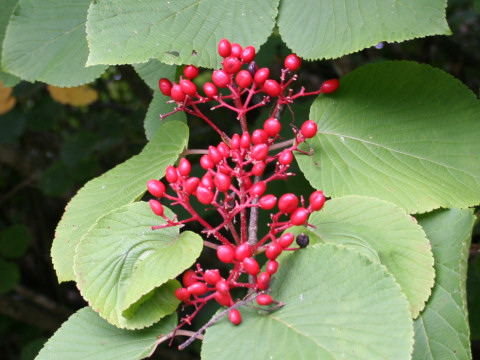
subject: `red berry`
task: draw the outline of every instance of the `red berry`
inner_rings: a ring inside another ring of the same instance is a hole
[[[264,123],[263,128],[267,134],[271,137],[278,135],[281,129],[281,123],[275,118],[268,118]]]
[[[189,292],[193,295],[200,296],[204,294],[208,291],[207,285],[205,283],[201,282],[196,282],[192,284],[187,288]]]
[[[228,176],[222,173],[217,173],[214,178],[214,183],[218,190],[222,192],[225,192],[229,190],[231,183],[231,178]]]
[[[301,63],[301,59],[295,54],[290,54],[285,58],[284,63],[285,68],[291,71],[295,71],[296,70],[300,67]]]
[[[269,260],[268,262],[267,260],[266,269],[267,273],[268,273],[271,275],[275,274],[277,272],[279,264],[278,263],[276,260]]]
[[[310,206],[313,211],[318,211],[323,208],[326,199],[325,196],[322,191],[319,190],[312,193],[309,198]]]
[[[256,129],[252,134],[251,138],[254,145],[265,143],[269,142],[268,141],[268,137],[269,137],[265,130],[261,129]]]
[[[208,155],[210,159],[214,164],[218,164],[223,158],[223,157],[220,151],[215,147],[211,145],[210,144],[208,151]]]
[[[263,272],[259,274],[257,278],[257,285],[260,290],[264,290],[268,289],[270,283],[271,277],[269,273],[267,272]],[[273,260],[268,260],[271,261],[275,261]]]
[[[238,43],[232,43],[231,48],[231,52],[230,56],[239,58],[241,55],[243,49],[242,48]]]
[[[247,273],[254,276],[258,274],[260,272],[260,268],[257,261],[254,259],[250,257],[248,257],[244,259],[242,263],[244,268]]]
[[[183,102],[185,99],[186,95],[179,84],[175,84],[172,86],[171,93],[171,97],[174,101],[179,102]]]
[[[182,278],[182,282],[185,287],[188,287],[196,282],[197,282],[197,277],[196,273],[192,270],[188,270],[183,274]]]
[[[331,93],[337,90],[340,84],[339,80],[337,79],[331,79],[326,81],[322,84],[321,89],[325,94]]]
[[[317,124],[312,120],[308,120],[301,126],[301,130],[300,130],[303,136],[305,136],[305,138],[311,138],[315,136],[317,132]]]
[[[242,243],[244,244],[240,244],[235,250],[235,259],[238,261],[243,261],[245,258],[250,257],[252,256],[253,252],[252,246],[251,245],[247,243]]]
[[[242,65],[241,61],[238,58],[230,56],[225,59],[222,63],[224,70],[229,74],[234,74],[238,72],[241,69]]]
[[[196,192],[196,196],[199,202],[205,205],[207,205],[211,204],[214,198],[214,193],[209,189],[202,186],[198,186]]]
[[[257,161],[264,160],[265,160],[268,155],[268,145],[266,144],[256,144],[258,145],[254,145],[251,150],[251,157],[255,160],[259,160]]]
[[[249,133],[248,132],[244,132],[241,137],[240,140],[240,147],[246,149],[250,147],[251,143],[251,138]]]
[[[238,325],[241,323],[242,319],[241,315],[238,309],[234,309],[230,311],[228,317],[229,315],[229,319],[233,325]]]
[[[169,80],[165,78],[161,78],[159,81],[159,88],[163,95],[168,96],[172,95],[171,94],[172,84]]]
[[[212,80],[215,85],[221,88],[224,88],[228,86],[231,82],[231,77],[225,70],[221,69],[219,70],[215,70],[212,75]]]
[[[189,175],[191,170],[191,165],[188,159],[184,158],[182,158],[179,163],[177,170],[180,175],[185,177]]]
[[[257,296],[256,300],[259,305],[262,306],[270,305],[272,302],[272,298],[270,295],[266,294],[261,294]]]
[[[296,195],[295,195],[291,193],[288,193],[281,196],[278,202],[278,206],[279,210],[283,213],[291,213],[297,209],[299,201]]]
[[[282,165],[290,165],[293,160],[293,154],[291,150],[285,149],[279,155],[278,159],[278,163]]]
[[[249,190],[250,195],[253,197],[258,197],[262,196],[266,189],[266,182],[264,181],[259,181],[253,185]]]
[[[261,176],[265,170],[266,166],[265,162],[261,161],[259,161],[255,163],[252,168],[251,171],[254,176]]]
[[[249,177],[245,177],[242,182],[244,190],[249,190],[247,189],[251,188],[252,184],[253,184],[251,178]]]
[[[268,78],[270,74],[270,72],[268,68],[259,68],[255,73],[254,77],[254,81],[259,84],[263,84]]]
[[[214,286],[218,281],[222,280],[222,278],[218,269],[208,269],[210,270],[206,270],[204,274],[204,279],[207,284]]]
[[[261,209],[265,210],[269,210],[273,208],[276,204],[277,203],[277,199],[274,195],[270,194],[268,195],[266,195],[260,198],[258,203]]]
[[[295,238],[294,234],[290,233],[285,233],[277,241],[280,246],[284,249],[289,247],[293,242]]]
[[[218,91],[216,86],[213,83],[209,82],[208,82],[203,85],[203,90],[205,94],[208,98],[213,98],[213,97],[218,95]]]
[[[222,245],[217,248],[217,255],[218,259],[224,263],[232,263],[235,259],[235,250],[232,246],[226,245]]]
[[[227,281],[222,279],[216,283],[215,287],[218,292],[222,294],[228,294],[230,288]]]
[[[161,181],[154,179],[147,181],[147,188],[150,193],[151,194],[156,197],[162,197],[166,190],[166,187]]]
[[[275,260],[281,253],[283,250],[281,246],[277,243],[271,243],[267,248],[265,252],[266,257],[271,260]]]
[[[240,56],[240,57],[244,63],[250,63],[255,57],[255,48],[251,45],[244,48]]]
[[[235,133],[233,136],[232,136],[230,145],[232,150],[235,150],[240,148],[240,139],[241,141],[240,135]]]
[[[192,177],[188,179],[187,179],[184,184],[184,190],[189,194],[193,194],[197,189],[200,183],[200,179],[196,177]]]
[[[180,79],[180,86],[181,88],[184,93],[190,96],[194,96],[197,92],[197,88],[195,84],[190,80],[186,79],[182,79],[181,81]]]
[[[179,288],[175,290],[175,295],[179,301],[185,302],[189,300],[191,295],[187,288]]]
[[[252,77],[250,73],[246,70],[242,70],[240,71],[239,71],[235,78],[235,80],[237,84],[240,88],[248,88],[252,83]]]
[[[199,72],[199,70],[196,66],[192,65],[188,65],[184,67],[183,72],[184,76],[189,79],[193,79],[198,76]]]
[[[201,185],[206,188],[211,189],[213,189],[214,185],[213,179],[212,179],[211,175],[207,173],[207,174],[204,175],[201,180]]]
[[[217,147],[217,148],[224,158],[228,157],[230,154],[230,148],[223,142],[221,142]]]
[[[281,91],[281,87],[279,83],[275,80],[271,79],[268,79],[264,82],[262,90],[268,95],[272,97],[276,97],[280,95]]]
[[[290,219],[293,225],[299,226],[304,224],[307,220],[310,213],[308,210],[303,207],[299,207],[301,208],[298,208],[291,214]]]
[[[173,183],[177,182],[178,178],[178,174],[176,169],[174,166],[170,165],[166,167],[166,178],[169,183]]]
[[[233,302],[229,293],[223,294],[217,291],[214,295],[215,300],[221,305],[224,306],[230,306],[234,303]]]
[[[232,47],[230,41],[226,39],[221,39],[218,44],[218,52],[220,56],[225,58],[226,57],[230,56]]]
[[[154,214],[161,216],[163,215],[164,211],[163,205],[158,201],[153,199],[152,198],[149,202],[150,207]]]
[[[206,170],[211,169],[215,166],[214,162],[210,159],[209,155],[203,155],[200,159],[200,164],[202,168]]]

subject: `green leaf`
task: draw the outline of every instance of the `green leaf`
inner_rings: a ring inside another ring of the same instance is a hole
[[[471,235],[474,219],[471,210],[450,209],[448,210],[439,210],[419,217],[419,221],[431,242],[435,259],[436,281],[431,297],[427,304],[425,309],[414,322],[415,340],[413,359],[471,359],[470,338],[466,305],[466,272]]]
[[[0,259],[0,275],[1,273],[0,282],[0,294],[6,293],[14,289],[16,284],[20,281],[20,270],[18,266],[13,262],[7,261],[1,258]]]
[[[180,111],[176,113],[169,116],[163,120],[160,120],[160,115],[167,114],[174,110],[177,104],[167,103],[170,99],[162,94],[159,90],[154,91],[153,98],[150,104],[145,118],[144,125],[146,136],[149,141],[158,130],[162,124],[171,121],[180,121],[186,123],[186,116],[184,112]]]
[[[31,241],[31,237],[27,227],[24,225],[18,225],[13,225],[3,230],[0,234],[0,255],[7,258],[17,258],[22,256],[27,250],[29,246]]]
[[[309,230],[319,237],[321,241],[336,243],[358,250],[371,259],[384,265],[400,285],[410,304],[410,310],[413,318],[416,318],[425,305],[431,293],[435,275],[433,266],[434,262],[431,246],[422,229],[415,220],[402,209],[393,204],[378,199],[356,196],[350,196],[342,198],[337,198],[327,201],[323,209],[312,214],[308,222],[317,228]]]
[[[174,163],[180,153],[186,146],[188,138],[188,127],[182,123],[173,121],[164,124],[151,141],[146,146],[139,155],[135,156],[99,177],[88,182],[69,203],[61,220],[57,227],[54,241],[52,247],[52,257],[59,281],[68,281],[74,279],[73,266],[73,259],[75,248],[82,237],[95,222],[100,217],[110,211],[139,199],[146,191],[146,182],[151,179],[157,179],[163,177],[167,166]]]
[[[183,0],[169,1],[145,0],[141,2],[132,2],[128,0],[101,0],[91,3],[87,21],[87,39],[91,50],[87,65],[138,63],[145,62],[151,58],[157,58],[164,63],[173,64],[193,64],[213,68],[218,66],[220,58],[216,51],[218,42],[221,38],[227,38],[244,46],[252,45],[257,48],[266,41],[274,26],[279,0],[266,1],[256,0],[234,0],[226,2],[219,0]]]
[[[119,329],[108,323],[88,306],[78,311],[69,318],[45,345],[36,358],[36,360],[50,360],[54,359],[71,360],[104,360],[108,359],[123,360],[134,360],[149,357],[156,347],[159,337],[172,331],[176,325],[177,318],[175,314],[166,317],[156,324],[148,328],[136,331]]]
[[[85,67],[88,54],[85,27],[88,7],[92,0],[81,0],[69,1],[67,6],[63,0],[40,1],[32,0],[20,0],[14,11],[7,28],[3,45],[2,66],[7,71],[29,81],[41,81],[58,86],[75,86],[91,82],[105,71],[106,66]]]
[[[366,65],[342,78],[340,87],[335,93],[319,97],[312,106],[310,116],[318,123],[318,134],[310,143],[315,152],[314,156],[297,155],[297,160],[303,172],[314,188],[321,189],[330,196],[360,195],[371,196],[390,201],[405,208],[410,213],[424,212],[439,207],[466,207],[477,204],[480,199],[480,143],[477,135],[480,131],[478,116],[480,112],[480,103],[472,92],[460,82],[444,72],[426,65],[410,62],[389,62]]]
[[[10,19],[10,17],[14,9],[18,2],[18,0],[2,0],[2,10],[0,13],[0,65],[2,62],[2,58],[3,40],[4,42],[6,28]],[[15,85],[19,82],[19,79],[15,76],[11,74],[5,72],[0,68],[0,82],[6,87],[11,87]]]
[[[77,285],[83,296],[99,314],[117,327],[136,328],[150,325],[159,320],[158,315],[142,309],[147,305],[151,306],[153,290],[177,276],[193,264],[200,254],[203,246],[203,241],[200,236],[188,231],[178,235],[179,227],[169,227],[153,231],[151,226],[158,226],[167,223],[164,219],[154,214],[147,202],[136,202],[113,211],[100,218],[81,240],[77,248],[74,263]],[[172,290],[173,301],[167,303],[166,311],[173,312],[178,305]],[[160,315],[165,316],[163,304],[159,304]],[[173,219],[173,213],[166,209],[166,215]]]
[[[148,86],[153,90],[158,90],[159,82],[160,78],[167,78],[174,82],[175,75],[177,66],[172,65],[168,65],[163,63],[156,59],[152,59],[149,61],[144,63],[134,64],[133,66],[135,70]]]
[[[298,358],[309,359],[409,359],[413,345],[413,330],[407,301],[396,281],[380,264],[373,262],[359,253],[334,244],[317,244],[303,250],[297,251],[282,258],[272,286],[272,297],[286,305],[275,312],[256,311],[248,307],[240,308],[243,320],[241,325],[235,328],[225,317],[207,330],[202,348],[202,359],[294,359]]]
[[[392,0],[376,1],[348,0],[341,1],[335,0],[307,0],[300,3],[292,1],[282,1],[279,11],[278,25],[281,36],[287,45],[300,56],[307,59],[322,59],[335,58],[373,46],[382,41],[398,42],[430,35],[451,34],[445,18],[445,9],[448,1],[428,0],[423,1],[411,0],[398,1]]]

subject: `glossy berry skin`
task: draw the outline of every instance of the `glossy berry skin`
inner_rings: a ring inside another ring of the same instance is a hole
[[[318,211],[322,209],[326,200],[326,198],[322,191],[319,190],[312,193],[309,198],[310,208],[314,211]]]
[[[216,86],[212,83],[210,82],[208,82],[203,85],[203,90],[205,94],[209,99],[213,98],[218,95],[218,90]]]
[[[293,154],[291,150],[285,149],[279,155],[278,159],[278,163],[281,165],[290,165],[293,160]]]
[[[224,158],[228,157],[230,154],[230,148],[223,142],[221,142],[217,147],[217,148],[221,154]]]
[[[189,175],[191,170],[191,165],[188,159],[184,158],[182,158],[179,163],[177,170],[180,175],[185,177]]]
[[[196,282],[192,284],[187,288],[189,292],[193,295],[200,296],[206,293],[208,289],[206,284],[202,282]]]
[[[255,73],[254,77],[254,81],[258,84],[262,84],[268,79],[270,74],[270,70],[267,68],[259,68]]]
[[[248,257],[244,259],[242,263],[245,270],[248,274],[254,276],[258,274],[260,272],[260,268],[257,261],[254,259],[250,257]]]
[[[251,150],[251,157],[255,160],[265,160],[268,155],[268,145],[266,144],[256,144],[258,145],[254,145]]]
[[[317,124],[312,120],[307,120],[301,127],[300,131],[303,136],[305,136],[305,138],[311,138],[315,136],[317,132]]]
[[[210,285],[215,286],[218,281],[222,280],[222,278],[218,269],[208,269],[210,270],[206,270],[204,274],[204,279],[206,283]]]
[[[303,207],[299,207],[291,214],[290,219],[293,225],[299,226],[304,224],[307,220],[309,215],[310,214],[308,210]]]
[[[171,96],[172,99],[177,102],[182,102],[185,100],[186,96],[185,92],[184,92],[179,84],[174,84],[172,87],[170,96]]]
[[[240,139],[241,141],[240,135],[235,133],[232,137],[231,140],[230,146],[232,150],[235,150],[240,148]]]
[[[205,205],[210,205],[212,202],[214,198],[214,193],[209,189],[202,186],[199,186],[196,191],[196,195],[199,202]]]
[[[148,201],[150,202],[149,203],[150,207],[153,213],[159,216],[162,216],[164,213],[164,208],[162,204],[159,201],[152,199]]]
[[[247,69],[247,71],[251,74],[252,78],[253,78],[258,69],[258,68],[257,64],[253,61],[251,61],[248,66]]]
[[[159,81],[159,88],[163,95],[168,96],[172,95],[171,94],[172,84],[169,80],[165,78],[161,78]]]
[[[241,46],[237,43],[232,43],[231,49],[231,53],[230,56],[240,58],[241,54],[243,50]]]
[[[275,206],[277,202],[277,198],[273,195],[272,194],[268,194],[268,195],[263,196],[260,198],[258,203],[260,208],[264,210],[270,210]]]
[[[169,183],[173,183],[177,182],[178,178],[178,174],[176,169],[174,166],[170,165],[166,167],[166,178]]]
[[[183,72],[184,76],[189,79],[193,79],[198,76],[199,72],[199,70],[196,66],[192,65],[188,65],[184,67]]]
[[[224,88],[228,86],[231,82],[231,78],[229,74],[224,70],[222,69],[218,69],[220,70],[215,70],[212,75],[212,80],[215,85],[221,88]]]
[[[186,95],[193,96],[197,93],[197,88],[196,86],[191,80],[187,79],[183,79],[181,80],[180,81],[180,86],[182,90]]]
[[[241,323],[242,319],[241,315],[238,309],[234,309],[230,311],[228,316],[231,323],[235,325],[239,325]]]
[[[271,97],[276,97],[280,95],[281,91],[281,87],[279,83],[275,80],[271,79],[267,79],[264,83],[262,88],[265,93]]]
[[[256,162],[252,168],[251,171],[254,176],[261,176],[265,170],[266,168],[266,166],[265,162],[261,161],[257,162]]]
[[[223,157],[222,153],[215,147],[211,145],[210,144],[208,151],[208,155],[211,161],[215,164],[217,164],[222,161]]]
[[[229,293],[223,294],[217,291],[214,295],[214,298],[220,305],[225,306],[230,306],[234,303],[233,302]]]
[[[256,129],[252,134],[251,138],[254,145],[265,143],[267,144],[269,135],[267,134],[265,130],[260,129]]]
[[[191,296],[191,294],[188,290],[187,288],[179,288],[175,290],[175,295],[179,301],[185,302],[189,300]]]
[[[151,195],[160,198],[165,194],[166,188],[164,184],[161,181],[154,179],[147,181],[147,188]]]
[[[229,40],[225,39],[221,39],[218,44],[218,52],[220,56],[225,58],[226,57],[230,56],[232,48],[232,46]]]
[[[197,282],[197,277],[196,273],[192,270],[188,270],[183,274],[182,278],[182,282],[185,287],[188,287],[196,282]]]
[[[184,184],[184,188],[185,192],[189,194],[193,194],[197,189],[200,184],[200,179],[196,177],[191,177],[186,180]]]
[[[281,253],[283,250],[281,246],[277,243],[271,243],[267,248],[265,252],[266,257],[271,260],[275,260]]]
[[[295,71],[296,70],[300,67],[301,63],[301,59],[295,54],[291,54],[287,56],[284,61],[284,67],[289,70],[291,71]]]
[[[272,298],[270,295],[266,294],[261,294],[257,296],[256,300],[258,304],[258,305],[263,306],[270,305],[272,302]]]
[[[222,62],[223,68],[228,74],[233,74],[238,73],[242,66],[242,63],[238,58],[230,56],[231,57],[228,57]]]
[[[299,235],[298,235],[296,239],[296,241],[297,245],[301,248],[304,248],[308,246],[309,242],[309,236],[303,233]]]
[[[243,70],[239,71],[235,78],[235,81],[240,88],[247,88],[251,85],[253,80],[251,74],[246,70]]]
[[[284,249],[289,247],[293,242],[295,238],[294,234],[290,233],[285,233],[277,241],[280,246]]]
[[[235,259],[235,251],[233,247],[228,245],[222,245],[217,248],[217,255],[218,259],[224,263],[232,263]]]
[[[266,182],[264,181],[259,181],[253,185],[249,190],[250,195],[253,197],[259,197],[263,195],[266,190]]]
[[[278,135],[281,129],[281,123],[275,118],[269,118],[264,122],[263,127],[264,131],[271,137]]]
[[[271,275],[267,272],[263,272],[257,275],[257,285],[260,290],[264,290],[268,289],[270,283],[271,277]]]
[[[206,188],[211,189],[213,189],[214,185],[213,179],[212,179],[211,175],[207,173],[207,174],[204,175],[201,180],[201,185]]]
[[[242,243],[244,244],[240,244],[235,250],[235,259],[238,261],[243,261],[245,258],[250,257],[252,256],[253,252],[252,246],[251,245],[247,243]]]
[[[249,133],[248,132],[244,132],[241,137],[240,140],[240,148],[247,149],[250,147],[251,143],[251,138]]]
[[[278,263],[276,260],[268,260],[266,266],[266,272],[271,275],[275,274],[277,272],[279,264]]]
[[[283,195],[279,199],[278,203],[278,207],[281,212],[284,213],[288,214],[293,212],[297,209],[299,202],[297,196],[292,193],[287,193]]]
[[[252,45],[245,47],[242,51],[240,56],[241,60],[245,63],[250,63],[255,57],[255,49]]]
[[[211,169],[215,166],[215,163],[210,159],[209,155],[203,155],[200,159],[200,164],[202,168],[206,170]]]
[[[222,173],[217,173],[214,178],[214,183],[218,190],[222,192],[225,192],[229,190],[231,183],[231,178],[228,176]]]
[[[337,90],[340,84],[339,80],[337,79],[331,79],[326,81],[322,84],[321,89],[325,94],[331,93]]]
[[[222,279],[223,280],[219,280],[216,284],[215,287],[218,292],[222,294],[228,294],[230,289],[230,288],[227,281]]]

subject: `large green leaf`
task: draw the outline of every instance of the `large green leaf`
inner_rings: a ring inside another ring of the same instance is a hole
[[[310,115],[318,124],[318,134],[310,143],[314,150],[314,156],[297,155],[297,159],[302,170],[313,187],[322,189],[330,196],[337,197],[353,194],[371,196],[391,201],[403,207],[410,213],[423,212],[440,207],[465,207],[477,204],[480,200],[480,142],[477,137],[480,132],[480,103],[472,92],[460,82],[444,72],[426,65],[410,62],[388,62],[366,65],[342,78],[340,87],[336,93],[319,97],[312,106]]]
[[[175,76],[177,66],[173,65],[168,65],[161,62],[157,59],[152,59],[147,62],[133,65],[135,70],[148,86],[153,90],[159,90],[159,82],[160,78],[167,78],[173,81]]]
[[[236,329],[225,317],[207,330],[202,348],[202,360],[216,359],[350,359],[410,359],[413,343],[413,330],[407,301],[396,281],[380,264],[373,262],[359,252],[329,243],[315,245],[282,258],[272,289],[272,295],[275,300],[285,303],[284,307],[274,312],[256,311],[247,307],[239,308],[244,319]]]
[[[159,336],[169,333],[174,329],[177,319],[175,314],[166,317],[156,324],[148,328],[134,331],[120,329],[108,323],[88,306],[78,311],[70,317],[44,346],[35,360],[106,360],[110,359],[121,360],[130,360],[143,359],[149,356],[155,349]]]
[[[18,2],[18,0],[4,0],[2,3],[2,10],[0,13],[0,66],[2,62],[2,56],[3,42],[5,35],[6,28],[10,19],[10,17],[14,9]],[[10,87],[15,85],[20,80],[15,76],[6,72],[2,71],[1,66],[0,67],[0,82],[6,87]]]
[[[88,60],[88,65],[103,64],[119,64],[144,62],[152,58],[157,58],[166,63],[185,64],[194,64],[212,68],[218,66],[220,58],[216,52],[218,40],[225,37],[244,46],[252,45],[257,48],[266,41],[274,25],[279,0],[264,1],[260,0],[234,0],[230,1],[214,0],[184,0],[168,1],[146,0],[139,2],[133,2],[129,0],[100,0],[92,3],[89,11],[87,23],[87,37],[91,51]]]
[[[193,264],[200,254],[203,246],[203,239],[198,235],[189,231],[179,234],[179,227],[169,227],[153,231],[150,227],[165,224],[165,220],[154,214],[147,202],[136,202],[113,211],[100,218],[82,239],[77,247],[74,264],[77,284],[83,296],[99,314],[117,327],[137,328],[151,325],[167,313],[173,312],[178,305],[172,290],[173,301],[169,298],[166,305],[158,302],[154,294],[157,288],[174,278]],[[172,211],[165,211],[168,217],[173,218]]]
[[[424,36],[450,33],[445,17],[446,0],[407,0],[399,1],[393,0],[373,1],[351,0],[305,0],[301,2],[289,1],[282,1],[279,11],[278,24],[281,36],[288,46],[299,55],[307,59],[336,58],[377,44],[382,41],[398,42]]]
[[[135,156],[99,177],[88,182],[69,203],[61,220],[57,227],[52,249],[52,257],[59,281],[65,281],[74,280],[73,263],[73,258],[76,246],[82,237],[95,222],[100,217],[110,211],[132,202],[142,196],[146,190],[146,182],[151,179],[164,177],[166,166],[174,163],[180,153],[186,146],[188,138],[188,129],[186,125],[180,122],[173,121],[164,124],[152,140],[146,146],[140,154]]]
[[[435,259],[436,281],[431,297],[427,304],[425,309],[414,322],[415,334],[415,342],[413,359],[456,359],[460,360],[472,359],[469,337],[468,315],[466,305],[466,272],[472,228],[474,223],[474,217],[470,210],[449,209],[451,210],[440,210],[421,216],[419,220],[432,244],[432,248]]]
[[[322,211],[313,213],[309,219],[309,223],[316,227],[309,231],[319,237],[319,241],[331,242],[359,250],[373,261],[377,261],[384,265],[400,285],[410,304],[410,310],[413,318],[416,318],[425,305],[431,293],[435,275],[433,266],[434,262],[431,246],[422,229],[411,216],[402,209],[391,203],[376,199],[358,196],[348,196],[327,201]]]
[[[85,67],[88,54],[85,27],[88,7],[92,0],[76,0],[67,2],[60,0],[39,1],[33,0],[20,0],[14,11],[7,28],[3,45],[2,64],[5,70],[29,81],[43,81],[56,86],[74,86],[84,84],[92,81],[103,73],[106,67],[102,66]]]

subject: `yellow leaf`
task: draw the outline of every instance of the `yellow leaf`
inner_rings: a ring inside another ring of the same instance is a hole
[[[69,88],[65,88],[48,85],[47,88],[52,98],[60,103],[75,106],[85,106],[90,104],[94,102],[98,99],[98,93],[97,91],[86,86],[81,86]]]
[[[2,83],[0,81],[0,115],[7,113],[9,111],[15,106],[16,102],[16,98],[12,96],[11,95],[11,94],[13,90],[11,87],[3,87]]]

